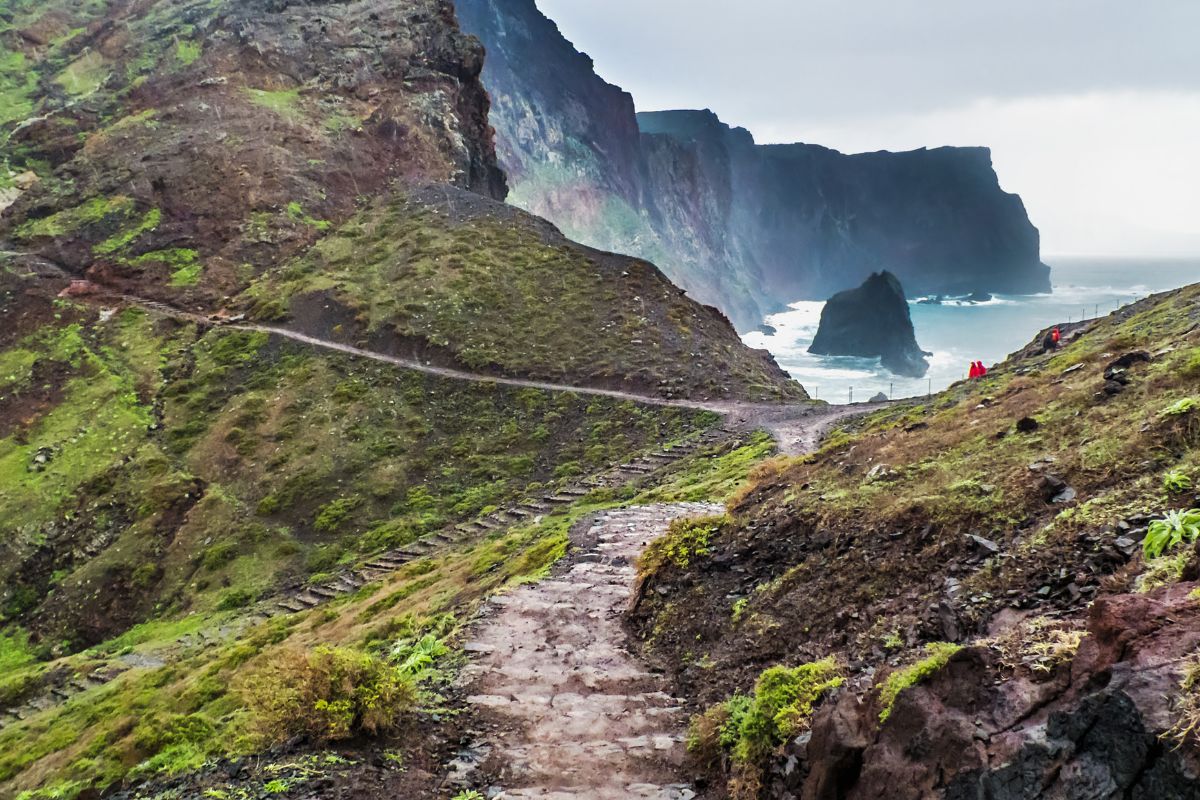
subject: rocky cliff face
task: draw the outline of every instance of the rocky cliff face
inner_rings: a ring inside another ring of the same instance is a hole
[[[582,242],[651,259],[699,300],[722,307],[741,329],[755,326],[763,314],[795,299],[817,299],[856,285],[872,272],[888,268],[914,293],[1037,292],[1049,290],[1048,268],[1039,261],[1039,238],[1018,197],[1002,192],[985,148],[943,148],[905,153],[844,154],[814,145],[757,146],[749,132],[724,125],[713,113],[695,110],[634,115],[630,95],[596,76],[591,60],[575,51],[531,0],[462,0],[456,5],[463,27],[479,36],[489,51],[483,78],[494,99],[500,157],[513,182],[512,202],[554,221]]]
[[[928,370],[929,364],[917,342],[904,290],[894,275],[886,271],[873,274],[858,288],[841,292],[833,296],[823,308],[819,328],[809,352],[824,355],[879,357],[884,367],[899,375],[921,378]]]
[[[159,297],[210,303],[246,285],[252,276],[311,246],[323,232],[353,212],[359,199],[384,193],[396,179],[447,183],[502,199],[507,187],[495,159],[486,95],[479,80],[483,53],[476,42],[459,32],[449,3],[423,0],[400,7],[375,0],[336,3],[259,0],[202,4],[163,0],[156,2],[9,4],[4,35],[11,57],[4,62],[6,164],[29,182],[0,223],[0,235],[77,273]]]

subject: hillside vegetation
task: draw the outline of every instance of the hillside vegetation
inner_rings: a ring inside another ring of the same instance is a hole
[[[559,556],[572,510],[515,534],[502,529],[445,556],[426,561],[311,614],[319,634],[293,635],[308,626],[286,616],[267,621],[246,614],[284,587],[328,581],[330,575],[372,555],[526,498],[538,498],[640,453],[679,440],[714,423],[709,413],[486,384],[463,384],[340,355],[328,355],[256,332],[229,331],[161,317],[136,307],[104,308],[53,298],[62,280],[46,280],[11,264],[0,274],[2,313],[18,325],[0,337],[0,708],[10,710],[47,689],[113,670],[126,673],[26,722],[10,721],[1,731],[0,787],[75,786],[60,796],[125,777],[137,765],[139,775],[197,767],[213,756],[250,751],[274,735],[256,733],[266,711],[254,712],[256,694],[241,686],[260,653],[318,652],[317,658],[358,658],[434,632],[441,638],[456,626],[444,613],[469,613],[471,604],[508,580],[537,572]],[[317,644],[355,648],[320,657]]]
[[[1194,515],[1172,515],[1200,503],[1195,491],[1200,443],[1200,288],[1195,286],[1139,303],[1088,326],[1060,352],[1043,355],[1034,346],[995,368],[986,379],[958,384],[938,396],[877,411],[834,433],[815,456],[766,463],[731,507],[733,518],[711,537],[711,557],[660,569],[638,613],[641,636],[675,673],[700,710],[718,702],[704,724],[732,750],[707,757],[733,771],[732,793],[749,797],[761,791],[836,791],[863,798],[905,775],[917,777],[901,797],[1002,785],[1004,765],[1029,758],[1028,777],[1070,791],[1074,781],[1109,780],[1121,785],[1178,787],[1195,762],[1193,743],[1167,756],[1152,745],[1191,701],[1181,663],[1196,654],[1198,601],[1187,599],[1197,576]],[[822,662],[833,657],[848,687],[820,718],[791,726],[813,738],[751,738],[769,751],[797,755],[804,769],[784,779],[767,756],[749,760],[734,728],[711,720],[737,719],[739,698],[767,667]],[[1097,688],[1109,679],[1134,710],[1098,712],[1107,732],[1094,741],[1052,728],[1053,762],[1072,766],[1058,779],[1035,753],[1038,720],[1075,718],[1112,700]],[[1092,749],[1114,746],[1107,736],[1149,743],[1127,762],[1096,766]],[[980,724],[966,753],[955,729],[960,714]],[[1162,616],[1175,623],[1170,644],[1149,641]],[[941,684],[906,704],[906,689],[945,674]],[[1118,611],[1139,604],[1141,593],[1154,601],[1140,623]],[[932,753],[899,744],[919,728]],[[854,769],[836,756],[838,746],[861,763]],[[1122,676],[1145,669],[1134,688]],[[1011,797],[1035,796],[1020,782]]]

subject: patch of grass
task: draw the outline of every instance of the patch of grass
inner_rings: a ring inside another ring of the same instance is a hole
[[[923,659],[909,666],[891,673],[880,687],[880,703],[882,708],[879,718],[881,724],[887,721],[891,714],[896,700],[903,691],[921,683],[946,666],[952,656],[961,650],[961,646],[950,643],[931,643],[926,645],[925,650],[928,655]]]
[[[1024,620],[995,637],[978,641],[977,645],[989,647],[999,652],[1001,667],[1014,672],[1023,670],[1033,674],[1049,674],[1073,659],[1087,632],[1075,626],[1071,621],[1039,616]]]
[[[1174,723],[1166,735],[1180,746],[1193,742],[1200,727],[1200,655],[1195,655],[1184,665],[1179,686],[1180,691],[1173,704]]]
[[[318,229],[316,230],[324,232],[332,227],[332,223],[326,220],[317,219],[308,214],[299,202],[293,201],[287,205],[287,213],[289,218],[293,221]]]
[[[91,51],[75,60],[56,76],[55,81],[69,94],[76,97],[88,96],[98,91],[110,75],[107,62],[99,52]]]
[[[303,257],[260,279],[244,296],[245,306],[256,316],[263,306],[317,293],[330,293],[356,317],[365,332],[387,331],[425,341],[468,368],[539,377],[564,382],[612,385],[628,381],[663,391],[716,396],[738,393],[759,397],[803,397],[799,386],[780,383],[761,362],[743,353],[725,325],[685,299],[650,265],[630,259],[621,269],[567,246],[550,246],[532,223],[503,222],[487,217],[462,221],[416,201],[404,199],[365,210],[332,232]],[[304,210],[293,203],[288,216],[304,220]]]
[[[0,53],[0,125],[27,119],[33,115],[34,107],[34,96],[37,86],[37,73],[27,61],[24,54],[18,50],[12,49]]]
[[[281,90],[268,90],[252,88],[246,88],[245,91],[250,101],[256,105],[269,110],[287,119],[296,119],[302,114],[299,104],[300,94],[299,89]]]
[[[176,41],[174,52],[174,56],[177,62],[182,66],[189,66],[196,62],[203,55],[203,45],[200,41],[180,39]]]

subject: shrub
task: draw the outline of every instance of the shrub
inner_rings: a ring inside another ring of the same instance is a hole
[[[1200,537],[1200,508],[1186,511],[1170,511],[1164,519],[1152,522],[1143,541],[1144,556],[1148,561],[1157,558],[1185,542],[1190,544]]]
[[[937,642],[926,645],[927,657],[908,667],[892,673],[882,685],[880,699],[883,707],[880,716],[880,723],[885,722],[889,718],[896,700],[903,691],[921,683],[944,667],[952,656],[962,649],[961,646],[951,643]]]
[[[414,681],[394,666],[372,655],[347,649],[324,646],[311,651],[286,650],[248,677],[243,688],[252,716],[252,725],[264,742],[281,742],[297,735],[306,735],[318,742],[346,739],[359,732],[374,735],[394,729],[402,715],[415,706],[417,695]]]

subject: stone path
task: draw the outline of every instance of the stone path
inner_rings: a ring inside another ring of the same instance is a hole
[[[502,799],[533,798],[540,800],[625,800],[632,798],[687,800],[696,794],[687,786],[675,782],[686,754],[683,739],[687,720],[675,699],[665,692],[665,679],[651,673],[627,649],[621,618],[630,603],[636,574],[635,560],[649,541],[664,534],[674,518],[724,513],[720,505],[690,503],[629,508],[602,513],[584,537],[589,551],[571,558],[553,577],[491,599],[466,648],[476,659],[463,673],[470,693],[468,701],[499,728],[489,742],[494,757],[504,764]]]

